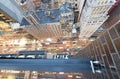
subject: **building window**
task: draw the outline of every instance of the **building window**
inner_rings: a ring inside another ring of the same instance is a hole
[[[105,43],[105,39],[104,36],[100,36],[102,37],[100,38],[102,43]]]
[[[88,0],[90,1],[91,4],[92,2],[92,0]]]
[[[114,39],[118,37],[116,32],[114,28],[112,28],[112,30],[111,28],[109,32],[113,40]]]

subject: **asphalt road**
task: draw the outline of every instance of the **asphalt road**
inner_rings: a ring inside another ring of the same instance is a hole
[[[45,72],[43,71],[56,72],[92,72],[90,61],[91,60],[85,59],[0,59],[0,69],[3,70],[1,69],[10,70],[23,70],[36,71],[40,71]]]

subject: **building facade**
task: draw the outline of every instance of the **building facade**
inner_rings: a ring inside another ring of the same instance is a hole
[[[113,5],[114,9],[110,12],[110,17],[106,20],[104,24],[103,24],[106,29],[100,36],[99,38],[94,41],[86,47],[84,49],[80,50],[78,54],[74,57],[78,58],[81,57],[86,58],[90,58],[95,59],[101,62],[101,64],[103,68],[103,73],[99,74],[86,74],[86,78],[88,75],[88,79],[120,79],[120,69],[119,71],[120,65],[120,2],[118,1],[114,7]]]
[[[115,0],[87,0],[84,7],[81,15],[80,24],[80,36],[78,37],[83,38],[89,38],[102,24],[107,20],[109,16],[107,14],[112,5],[115,3]]]

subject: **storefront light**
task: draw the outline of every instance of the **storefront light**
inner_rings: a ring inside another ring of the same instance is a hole
[[[64,74],[64,72],[59,72],[59,74]]]
[[[72,75],[68,75],[68,77],[74,77]]]

